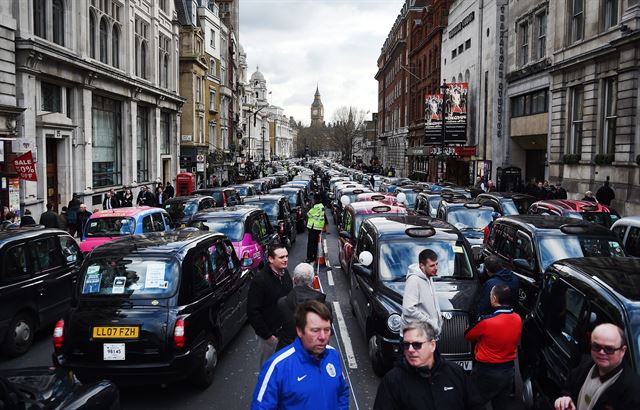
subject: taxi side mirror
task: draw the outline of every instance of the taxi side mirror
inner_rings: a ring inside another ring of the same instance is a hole
[[[372,275],[372,269],[360,263],[354,263],[352,266],[352,270],[355,275],[367,277],[371,277]]]

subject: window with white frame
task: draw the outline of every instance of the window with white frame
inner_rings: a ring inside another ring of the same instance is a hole
[[[169,63],[170,53],[169,53],[171,41],[170,41],[169,37],[161,33],[159,36],[158,64],[159,76],[159,83],[160,87],[167,88],[169,87],[169,70],[170,72]]]
[[[527,64],[529,60],[529,25],[528,21],[524,21],[519,24],[518,41],[519,58],[520,66],[523,66]]]
[[[209,89],[209,111],[211,112],[215,112],[216,110],[216,93],[215,89]]]
[[[601,152],[605,154],[613,154],[615,151],[616,140],[617,106],[617,83],[615,78],[608,78],[603,81],[603,88],[602,99],[603,103],[602,118],[602,141]]]
[[[618,0],[604,0],[603,4],[604,10],[603,9],[604,23],[604,30],[607,30],[617,25],[618,23]]]
[[[198,119],[198,142],[202,144],[205,140],[204,139],[204,118],[203,116],[199,116]]]
[[[215,30],[210,30],[210,45],[214,50],[216,47],[215,45],[216,41],[216,35]]]
[[[546,41],[547,19],[547,14],[546,10],[535,16],[536,26],[536,58],[540,59],[546,56]]]
[[[581,154],[583,129],[583,120],[584,92],[582,86],[577,86],[570,89],[570,113],[569,117],[571,122],[570,125],[569,140],[567,145],[568,153],[573,154]]]
[[[92,2],[89,11],[89,34],[88,38],[89,44],[89,56],[111,66],[118,68],[120,67],[120,60],[122,33],[122,27],[120,22],[121,6],[117,3],[110,0],[102,0],[98,2]]]
[[[149,26],[139,18],[135,18],[135,23],[135,74],[139,77],[146,79],[147,77],[148,38],[149,32]]]
[[[216,63],[215,59],[210,59],[209,74],[211,76],[215,77],[216,75]]]
[[[200,103],[201,101],[201,79],[198,75],[194,75],[194,91],[195,97],[194,99],[196,103]]]
[[[215,121],[210,121],[209,124],[209,145],[217,148],[218,146],[217,136],[216,131],[216,125]]]
[[[583,39],[584,33],[584,0],[567,0],[571,2],[570,25],[570,43],[574,43]]]

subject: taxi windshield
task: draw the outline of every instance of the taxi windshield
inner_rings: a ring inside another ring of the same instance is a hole
[[[293,191],[291,192],[283,192],[283,196],[284,194],[287,198],[290,206],[293,207],[297,207],[298,205],[298,200],[297,196],[298,192],[297,191]]]
[[[244,234],[244,225],[242,221],[237,219],[216,218],[212,219],[194,221],[189,225],[198,229],[213,232],[224,233],[231,241],[235,242],[242,241]]]
[[[439,196],[433,196],[429,198],[430,212],[431,217],[436,217],[438,207],[442,198]]]
[[[407,207],[412,209],[415,207],[415,203],[417,195],[417,192],[416,192],[412,190],[405,190],[401,192],[404,193],[406,197],[406,205]]]
[[[374,212],[367,214],[360,214],[356,215],[355,219],[355,223],[353,232],[358,233],[361,225],[364,220],[374,217],[395,216],[401,215],[405,215],[407,213],[403,208],[402,211],[396,212]]]
[[[610,228],[613,223],[618,219],[615,214],[611,214],[607,212],[583,212],[581,214],[583,219],[590,222],[603,226]]]
[[[538,238],[537,240],[541,264],[543,270],[556,261],[567,258],[582,257],[624,257],[625,254],[621,245],[618,241],[610,238],[577,236],[561,235],[556,236],[546,236]]]
[[[451,209],[447,215],[447,222],[453,225],[461,231],[468,230],[482,230],[493,221],[492,215],[493,211],[490,209],[477,209],[462,207]]]
[[[240,196],[245,196],[249,195],[249,188],[245,186],[234,186],[235,190],[237,191]]]
[[[172,259],[163,259],[159,258],[145,259],[138,257],[128,257],[113,256],[94,260],[84,267],[80,275],[81,295],[90,296],[108,297],[113,295],[134,298],[142,298],[151,297],[155,298],[171,296],[177,287],[177,281],[179,269],[176,261]]]
[[[279,215],[278,203],[273,201],[247,201],[245,204],[249,206],[254,206],[264,210],[267,215],[270,219],[278,219]]]
[[[461,241],[421,240],[409,237],[405,240],[385,242],[380,247],[379,271],[381,281],[397,281],[405,278],[410,264],[417,263],[420,252],[427,248],[432,250],[438,255],[438,272],[434,280],[453,278],[458,279],[468,279],[473,278],[473,272],[469,256]]]
[[[198,205],[197,201],[172,201],[165,203],[164,208],[174,220],[187,216],[187,217],[191,216],[197,211]]]
[[[86,238],[107,237],[120,236],[133,234],[135,231],[135,219],[130,217],[113,216],[115,217],[102,217],[89,220],[87,227],[86,234]]]
[[[525,208],[524,212],[520,212],[520,211],[514,202],[514,200],[509,198],[499,200],[502,207],[502,215],[505,216],[515,215],[522,214],[520,213],[526,214],[526,210]]]

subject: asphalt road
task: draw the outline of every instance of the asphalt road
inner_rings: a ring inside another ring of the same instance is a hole
[[[259,370],[257,349],[254,332],[247,323],[226,350],[221,354],[213,384],[207,390],[198,390],[184,381],[166,386],[152,385],[137,387],[121,388],[121,404],[124,409],[175,409],[179,408],[200,409],[249,409]],[[324,236],[328,251],[326,259],[329,266],[321,269],[319,276],[322,288],[333,308],[335,317],[334,324],[335,331],[330,344],[340,351],[347,378],[351,388],[351,409],[372,409],[379,380],[372,371],[368,356],[366,341],[350,309],[347,278],[339,267],[337,233],[331,217],[330,234]],[[33,348],[25,355],[15,359],[0,358],[0,370],[36,366],[48,366],[52,364],[51,355],[53,350],[51,341],[52,327],[41,331],[37,336]],[[289,270],[292,272],[295,265],[305,260],[307,234],[300,234],[290,253]],[[513,410],[522,409],[521,405],[513,401]]]

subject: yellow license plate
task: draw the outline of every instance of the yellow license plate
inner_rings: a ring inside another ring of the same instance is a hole
[[[118,326],[120,327],[93,327],[93,338],[116,338],[120,339],[125,338],[138,338],[139,334],[139,327],[132,326],[128,327]]]

